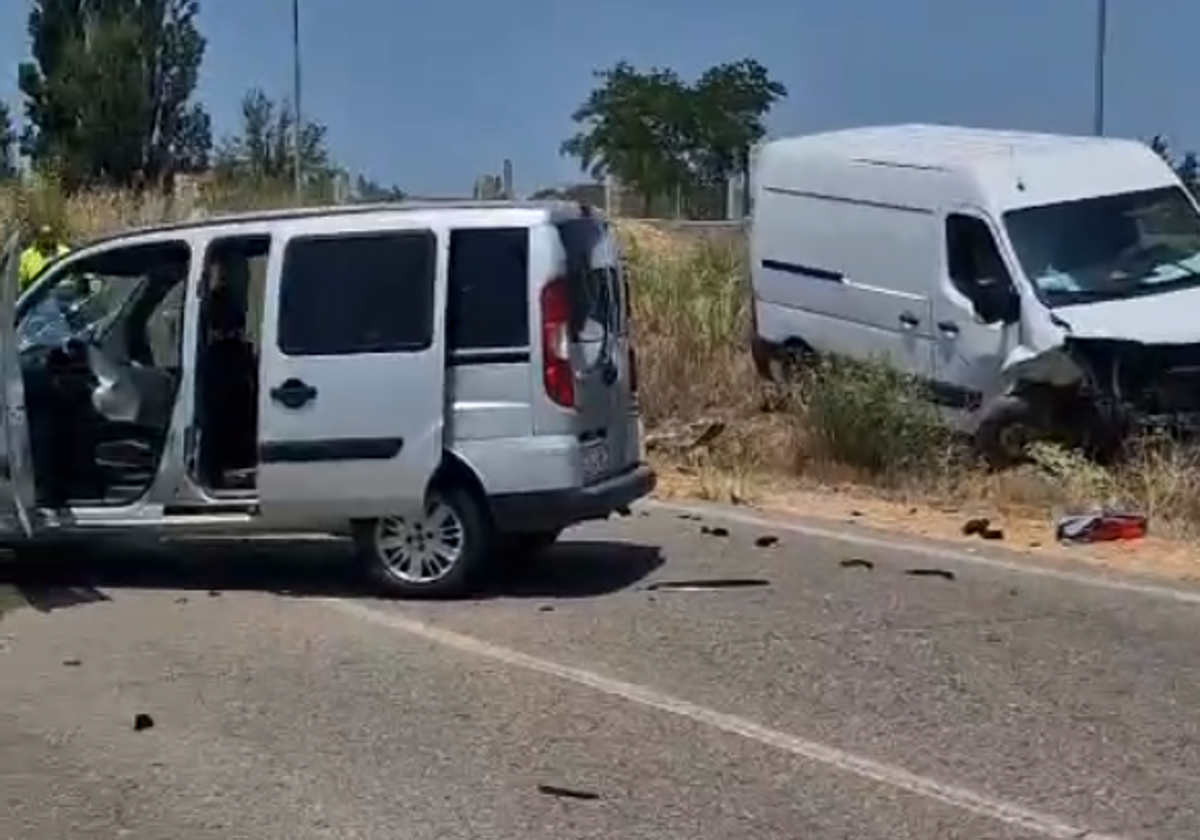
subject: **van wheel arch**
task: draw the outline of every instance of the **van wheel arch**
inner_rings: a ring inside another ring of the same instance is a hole
[[[437,534],[444,533],[436,522],[398,517],[355,521],[352,532],[359,565],[376,591],[391,597],[447,599],[469,596],[484,576],[494,551],[495,527],[487,496],[477,475],[464,461],[451,453],[446,453],[442,463],[430,481],[426,495],[435,508],[458,525],[459,540],[443,543],[443,550],[424,547],[437,545]],[[427,564],[454,551],[454,545],[459,553],[435,578],[426,576]],[[382,532],[398,524],[408,543],[406,547],[393,541],[390,549]],[[421,577],[411,576],[414,568],[420,569]]]
[[[806,369],[814,365],[818,357],[816,350],[807,342],[798,337],[790,337],[780,345],[769,365],[769,378],[776,383],[783,384],[793,380]]]

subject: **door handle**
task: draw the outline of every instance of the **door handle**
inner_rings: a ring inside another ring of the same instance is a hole
[[[910,312],[904,312],[900,314],[899,319],[900,324],[906,329],[914,329],[919,326],[920,320],[916,315]]]
[[[318,393],[316,388],[296,378],[289,378],[271,390],[270,395],[274,401],[290,409],[298,409],[316,399]]]
[[[940,332],[949,337],[956,337],[960,331],[958,325],[951,321],[939,321],[937,324],[937,328]]]

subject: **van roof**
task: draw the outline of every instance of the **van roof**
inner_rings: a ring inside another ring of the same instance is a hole
[[[905,124],[903,125],[866,127],[820,133],[771,141],[764,147],[783,157],[817,155],[898,166],[966,172],[1005,160],[1103,147],[1128,146],[1144,147],[1140,142],[1120,139],[987,129],[930,124]]]
[[[264,222],[357,216],[373,214],[416,213],[436,216],[451,213],[477,214],[483,212],[539,215],[548,218],[558,215],[577,216],[583,214],[602,215],[597,209],[575,202],[556,200],[435,200],[430,200],[330,205],[284,209],[210,214],[187,220],[132,227],[111,235],[92,239],[88,244],[152,233],[183,231]]]
[[[832,192],[870,201],[893,201],[900,205],[931,208],[954,202],[980,203],[999,213],[1022,208],[1179,185],[1173,170],[1146,144],[1133,140],[921,124],[909,124],[835,131],[772,141],[760,147],[753,162],[758,189]]]

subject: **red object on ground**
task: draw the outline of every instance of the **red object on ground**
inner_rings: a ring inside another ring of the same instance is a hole
[[[1058,522],[1056,536],[1060,541],[1084,543],[1138,540],[1144,538],[1148,531],[1148,519],[1145,515],[1136,513],[1105,512],[1104,513],[1064,518]]]

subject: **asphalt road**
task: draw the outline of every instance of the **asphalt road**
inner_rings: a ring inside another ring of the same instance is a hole
[[[1200,836],[1200,599],[1035,574],[938,552],[900,550],[883,539],[856,544],[760,525],[691,520],[661,511],[579,530],[547,560],[509,573],[482,598],[467,604],[388,603],[361,596],[336,572],[345,550],[338,544],[212,542],[0,570],[32,605],[0,618],[0,838],[239,838],[622,839],[869,838],[1176,838]],[[663,585],[723,579],[744,585],[707,591]],[[154,726],[135,732],[136,715],[149,714]]]

